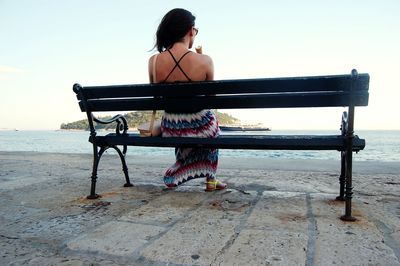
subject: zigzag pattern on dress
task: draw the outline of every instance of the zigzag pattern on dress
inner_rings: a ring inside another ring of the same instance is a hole
[[[215,179],[218,161],[218,149],[190,148],[176,148],[175,152],[176,162],[169,168],[167,170],[164,176],[164,181],[167,186],[174,187],[184,183],[192,179],[199,178]],[[220,134],[218,123],[215,114],[210,110],[203,110],[195,113],[169,113],[165,112],[162,119],[161,128],[163,137],[188,137],[211,138],[216,138]]]

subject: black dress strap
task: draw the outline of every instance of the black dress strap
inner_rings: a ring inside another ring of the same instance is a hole
[[[172,74],[174,70],[178,67],[184,75],[188,80],[188,81],[192,81],[185,72],[179,64],[184,57],[189,53],[192,51],[188,51],[184,54],[183,54],[179,60],[176,60],[176,59],[170,50],[169,49],[167,50],[173,59],[175,63],[175,66],[173,68],[164,80],[163,82],[166,82],[171,74]]]

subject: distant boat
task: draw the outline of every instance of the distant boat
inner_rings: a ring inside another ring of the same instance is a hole
[[[256,127],[251,127],[233,126],[219,126],[222,132],[223,131],[271,131],[271,129],[270,128]]]

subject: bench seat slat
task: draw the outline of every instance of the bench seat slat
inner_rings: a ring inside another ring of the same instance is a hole
[[[341,151],[345,150],[345,138],[340,135],[267,135],[223,135],[217,138],[211,139],[212,138],[173,137],[166,138],[160,137],[142,137],[138,134],[119,135],[111,133],[104,136],[96,136],[96,142],[100,144],[115,145],[145,146],[156,147],[195,147],[208,148],[231,149],[250,149],[261,150],[265,149],[274,150],[336,150]],[[353,151],[357,151],[362,150],[365,146],[365,140],[355,136],[353,140]]]

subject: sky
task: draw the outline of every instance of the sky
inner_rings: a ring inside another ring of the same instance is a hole
[[[400,129],[400,91],[398,78],[400,67],[400,0],[386,0],[288,1],[251,0],[245,1],[207,0],[195,1],[77,0],[0,0],[0,129],[39,130],[57,130],[61,124],[87,118],[79,109],[72,86],[75,82],[85,86],[148,83],[147,65],[148,59],[154,52],[155,32],[160,21],[167,11],[177,7],[185,8],[196,16],[196,26],[200,29],[194,45],[203,45],[203,53],[210,55],[215,63],[215,80],[347,74],[354,68],[360,73],[369,73],[371,77],[369,106],[355,108],[355,130],[368,129]],[[248,124],[260,123],[273,129],[322,129],[339,130],[342,108],[298,108],[300,109],[285,109],[220,110],[231,114]]]

